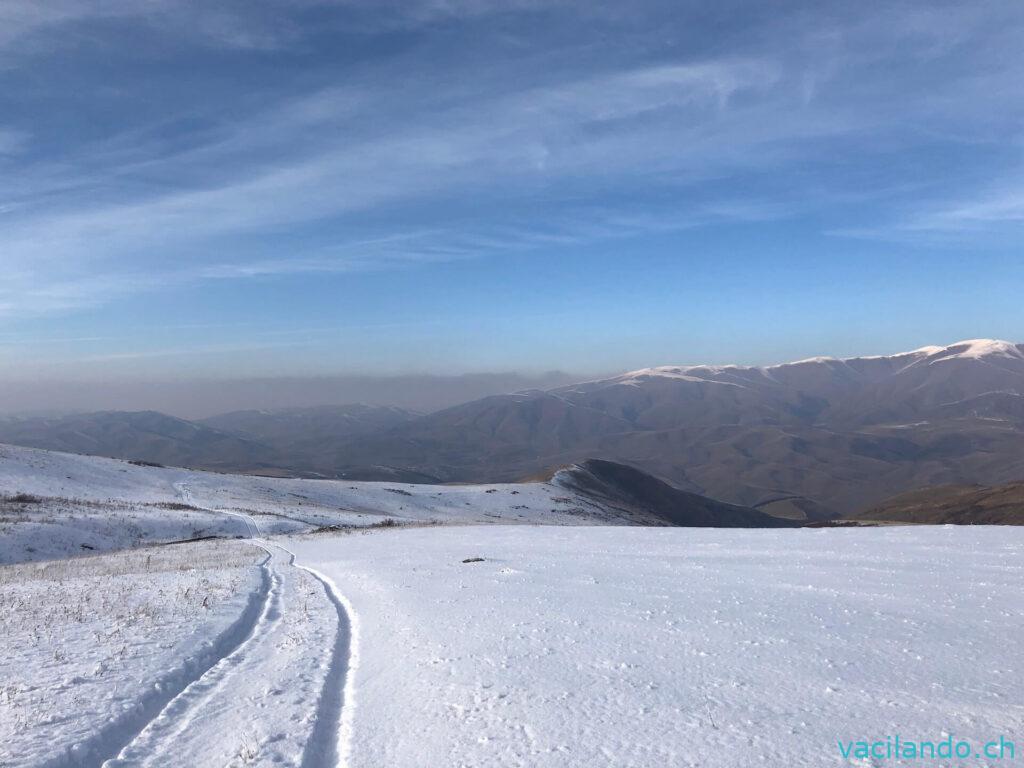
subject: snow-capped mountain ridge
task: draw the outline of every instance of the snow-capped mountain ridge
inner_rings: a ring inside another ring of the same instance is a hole
[[[842,358],[831,356],[817,356],[789,362],[763,366],[749,366],[736,364],[714,365],[703,364],[654,366],[626,372],[610,380],[625,382],[656,376],[683,380],[708,381],[707,375],[717,375],[731,371],[757,371],[766,373],[785,368],[818,364],[848,364],[860,361],[906,361],[908,366],[923,361],[929,363],[953,359],[982,359],[990,357],[1014,358],[1024,360],[1024,345],[998,339],[974,339],[961,341],[945,346],[925,346],[914,350],[887,355],[861,356]],[[718,380],[717,383],[729,383]]]
[[[946,358],[951,357],[975,359],[990,357],[1007,357],[1019,359],[1024,359],[1023,345],[1002,340],[988,339],[975,339],[958,342],[937,352],[932,356]]]

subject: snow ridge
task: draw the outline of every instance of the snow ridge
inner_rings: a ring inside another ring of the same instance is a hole
[[[941,352],[954,352],[956,357],[962,358],[977,359],[993,356],[1015,358],[1024,358],[1024,354],[1020,350],[1017,345],[1007,341],[988,339],[974,339],[959,342],[946,348]]]
[[[861,356],[850,358],[838,358],[830,356],[817,356],[789,362],[766,366],[718,365],[670,365],[650,367],[624,373],[609,380],[624,384],[635,384],[645,378],[656,377],[696,382],[725,384],[729,382],[705,378],[706,374],[720,374],[729,370],[770,371],[791,366],[836,363],[845,363],[856,360],[874,360],[912,358],[916,361],[921,360],[935,361],[953,359],[979,359],[994,357],[1024,359],[1024,353],[1018,345],[1008,341],[992,339],[974,339],[956,342],[947,346],[925,346],[911,351],[887,355]]]

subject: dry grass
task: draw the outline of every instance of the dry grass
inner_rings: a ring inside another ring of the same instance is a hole
[[[171,646],[171,638],[187,634],[246,586],[253,566],[265,556],[258,548],[240,541],[222,540],[183,545],[175,545],[63,560],[0,566],[0,612],[5,629],[0,635],[0,738],[16,741],[46,730],[53,711],[86,709],[90,702],[83,698],[99,686],[123,684],[125,666],[142,669],[138,656]]]
[[[5,585],[33,581],[61,582],[66,580],[135,574],[141,575],[164,572],[198,570],[209,568],[229,568],[253,565],[264,559],[261,551],[241,540],[219,539],[210,541],[141,548],[110,554],[0,566],[0,589]],[[0,615],[3,611],[3,605],[0,601]]]

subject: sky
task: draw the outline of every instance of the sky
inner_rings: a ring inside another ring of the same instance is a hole
[[[981,336],[1024,341],[1024,51],[1024,4],[1017,2],[571,2],[519,0],[205,0],[3,0],[0,20],[0,384],[51,382],[187,381],[253,378],[567,372],[581,376],[661,364],[778,362],[816,355],[880,354]]]

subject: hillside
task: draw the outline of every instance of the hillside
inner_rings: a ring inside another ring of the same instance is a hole
[[[795,527],[798,523],[769,515],[753,509],[725,503],[680,490],[633,467],[602,460],[588,460],[557,473],[554,480],[558,484],[600,501],[609,507],[633,510],[638,515],[646,514],[658,518],[663,524],[685,527],[761,528]]]
[[[273,465],[277,457],[275,451],[268,446],[242,436],[152,411],[133,412],[106,411],[49,418],[35,417],[0,419],[0,442],[51,450],[134,460],[177,466],[223,470],[256,469]]]
[[[386,430],[413,420],[422,414],[396,407],[351,404],[347,405],[237,411],[206,418],[197,422],[204,426],[259,442],[271,447],[297,464],[320,449],[325,441],[340,441]]]
[[[318,530],[449,523],[496,523],[546,525],[609,525],[775,527],[786,524],[756,512],[677,491],[635,469],[594,461],[556,473],[551,480],[516,484],[445,485],[273,478],[210,473],[163,467],[139,466],[124,461],[0,445],[0,564],[80,555],[176,541],[239,536],[247,531],[235,516],[220,514],[224,510],[251,516],[267,534],[303,533]]]
[[[1024,525],[1024,483],[1013,483],[994,487],[948,485],[917,490],[898,495],[869,510],[850,516],[859,520],[929,524],[986,525]]]

